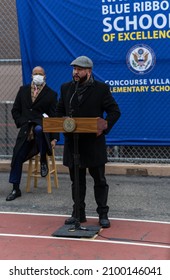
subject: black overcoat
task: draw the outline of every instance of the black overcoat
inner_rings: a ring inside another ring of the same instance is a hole
[[[100,117],[106,119],[108,123],[108,128],[99,137],[94,133],[79,133],[79,144],[78,146],[80,158],[80,167],[92,167],[101,165],[107,163],[107,156],[105,139],[105,135],[109,132],[120,116],[120,111],[118,105],[114,99],[111,94],[108,86],[104,83],[98,81],[94,81],[91,86],[86,89],[80,102],[76,101],[76,94],[74,94],[75,86],[73,82],[66,83],[61,86],[61,92],[59,101],[57,107],[57,117],[70,116],[70,106],[72,113],[72,117],[80,117],[84,118],[89,117],[91,118],[96,117]],[[63,164],[70,167],[74,164],[74,148],[73,133],[64,133],[65,139],[64,147]]]
[[[16,141],[13,151],[13,155],[11,165],[13,165],[18,152],[21,148],[23,144],[28,138],[29,131],[32,125],[42,125],[43,113],[46,113],[50,117],[56,117],[57,93],[56,93],[46,85],[44,87],[34,102],[32,102],[31,95],[31,85],[27,85],[25,86],[21,86],[18,92],[13,105],[11,112],[16,125],[16,127],[20,129]],[[54,139],[59,140],[59,133],[45,133],[45,138],[47,142],[48,150],[47,152],[50,156],[52,152],[51,141]],[[29,142],[30,146],[29,153],[25,159],[27,160],[39,152],[34,139]]]

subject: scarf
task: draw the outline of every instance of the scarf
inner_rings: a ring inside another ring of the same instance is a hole
[[[44,87],[45,85],[45,83],[44,83],[41,85],[34,85],[32,82],[31,87],[31,96],[32,102],[34,102]],[[30,129],[27,140],[30,141],[33,139],[34,139],[34,131],[33,133],[34,126],[31,126]]]
[[[80,102],[84,93],[89,87],[93,85],[94,81],[94,78],[91,76],[87,81],[81,84],[80,83],[77,90],[78,100]]]
[[[31,87],[31,96],[32,102],[34,102],[44,87],[45,85],[45,83],[44,83],[41,85],[34,85],[32,82]]]

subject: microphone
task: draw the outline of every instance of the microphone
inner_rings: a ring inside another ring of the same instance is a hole
[[[75,90],[70,99],[69,104],[69,117],[72,117],[72,115],[74,111],[73,107],[72,109],[72,104],[71,104],[74,97],[77,92],[79,84],[79,82],[78,80],[75,84]]]
[[[75,92],[73,93],[76,93],[78,89],[79,83],[79,79],[75,84]]]

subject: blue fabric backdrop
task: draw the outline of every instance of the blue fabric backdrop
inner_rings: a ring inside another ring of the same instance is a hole
[[[107,137],[107,143],[111,145],[170,145],[170,120],[169,115],[170,93],[170,15],[170,6],[169,1],[138,1],[88,0],[84,1],[76,0],[16,0],[17,8],[23,76],[23,84],[30,83],[32,68],[37,65],[43,66],[46,71],[48,85],[59,93],[61,84],[71,79],[72,69],[70,62],[79,55],[87,55],[94,61],[94,77],[109,84],[111,92],[118,103],[123,114]]]

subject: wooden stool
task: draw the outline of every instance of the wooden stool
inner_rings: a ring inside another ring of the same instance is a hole
[[[39,154],[29,159],[28,170],[27,181],[26,188],[26,192],[30,192],[30,188],[31,178],[32,176],[34,179],[34,188],[37,188],[38,178],[42,178],[40,172],[40,156]],[[52,192],[51,183],[51,175],[55,176],[54,177],[54,182],[56,189],[58,186],[58,181],[57,170],[55,162],[55,156],[54,149],[52,149],[52,155],[50,156],[46,155],[48,168],[49,171],[46,177],[45,177],[47,181],[47,192],[50,193]]]

